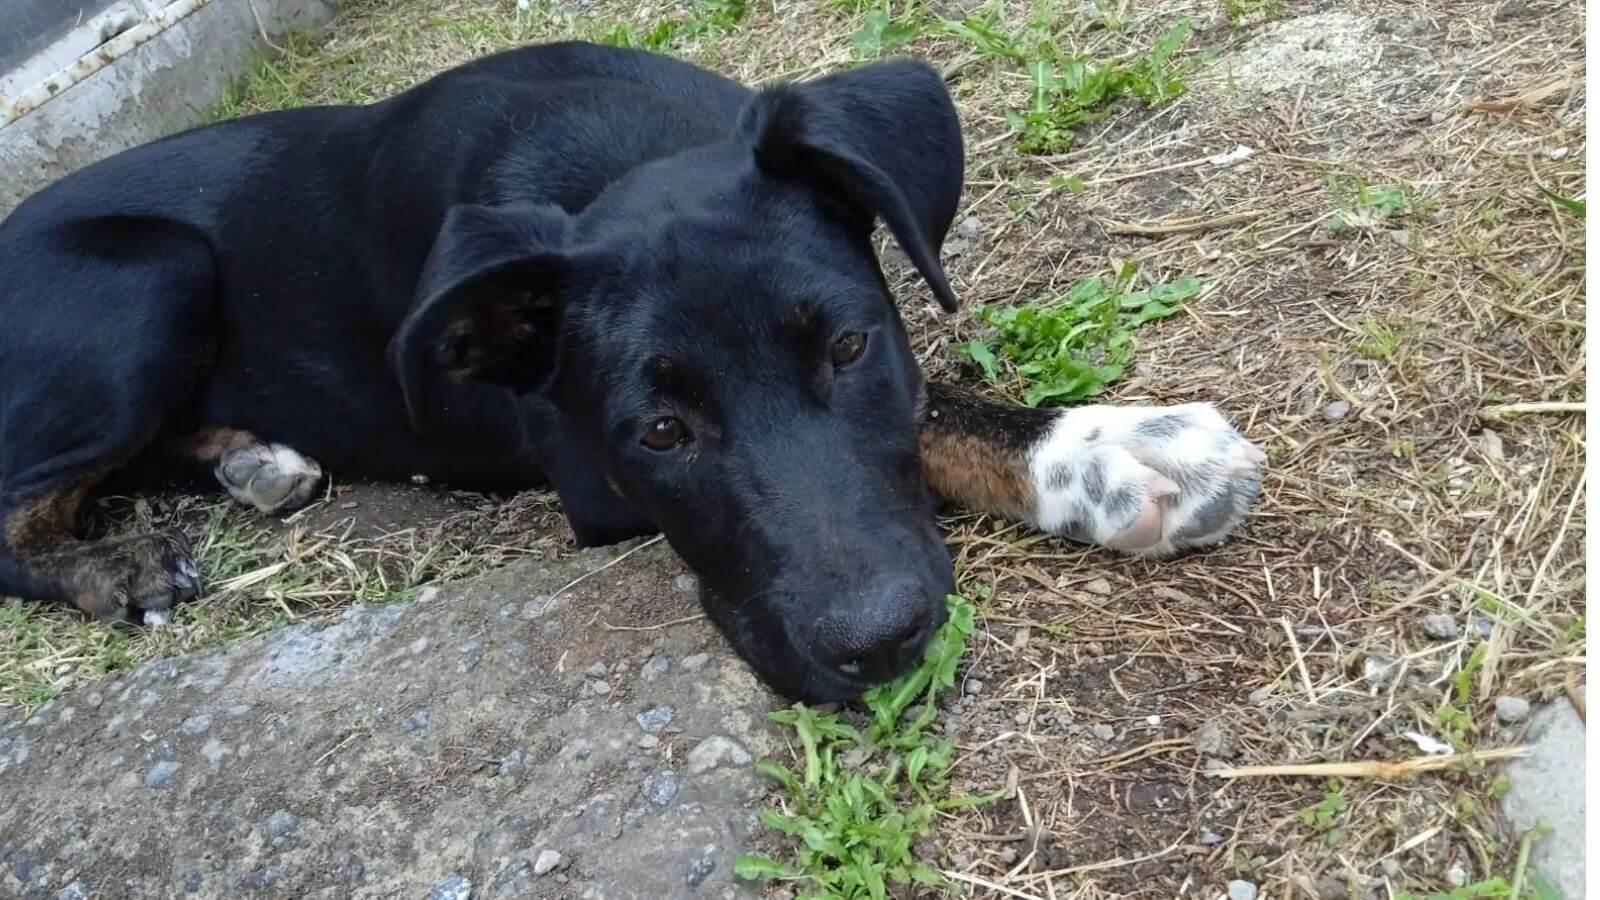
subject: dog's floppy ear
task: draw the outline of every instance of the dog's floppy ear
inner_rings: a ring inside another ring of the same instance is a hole
[[[459,205],[448,210],[417,283],[413,308],[389,344],[389,361],[403,392],[413,426],[421,430],[423,385],[430,370],[442,371],[456,381],[472,380],[503,386],[522,394],[545,387],[553,374],[562,313],[559,291],[572,271],[572,260],[563,248],[570,219],[560,207],[520,204],[497,207]]]
[[[771,174],[811,181],[871,228],[874,216],[882,218],[946,311],[953,312],[958,305],[939,260],[939,250],[956,212],[963,181],[964,156],[960,124],[955,107],[938,72],[925,64],[908,59],[870,65],[807,82],[787,84],[763,91],[744,112],[739,131],[754,143],[758,168]]]

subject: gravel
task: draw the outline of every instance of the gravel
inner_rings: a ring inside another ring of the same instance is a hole
[[[298,830],[299,820],[294,813],[286,809],[281,809],[270,815],[265,824],[265,830],[268,836],[276,842],[284,840],[292,836]]]
[[[1342,400],[1337,400],[1328,404],[1323,411],[1323,416],[1327,422],[1337,422],[1342,420],[1347,417],[1351,410],[1351,405],[1348,401]]]
[[[533,865],[533,871],[535,875],[542,876],[547,874],[562,865],[564,858],[561,853],[553,849],[543,849],[538,855]]]
[[[725,765],[741,766],[749,764],[752,759],[751,755],[736,742],[722,735],[715,735],[705,739],[690,752],[687,758],[687,767],[690,775],[698,775],[715,768]]]
[[[675,716],[676,711],[674,707],[669,705],[662,705],[647,709],[639,713],[635,718],[640,728],[648,734],[658,734],[667,727]]]
[[[163,760],[155,763],[144,775],[143,784],[146,788],[155,789],[164,789],[169,787],[175,782],[177,773],[181,768],[181,764],[168,760]]]
[[[1237,879],[1227,882],[1227,894],[1230,900],[1255,900],[1257,893],[1257,887],[1253,882]]]
[[[1207,722],[1196,731],[1193,738],[1195,749],[1203,755],[1222,758],[1226,758],[1232,755],[1233,738],[1214,722]]]
[[[404,720],[401,727],[403,733],[416,733],[427,729],[431,723],[431,712],[427,710],[418,710]]]
[[[212,722],[212,716],[202,714],[187,717],[180,725],[179,731],[185,735],[193,737],[203,735],[210,729]]]
[[[1424,617],[1421,624],[1424,634],[1430,639],[1442,641],[1457,639],[1460,635],[1460,628],[1454,617],[1440,613],[1435,613]]]
[[[640,673],[642,678],[645,682],[654,682],[666,675],[670,667],[670,660],[662,654],[655,654],[643,666]]]
[[[1098,723],[1090,727],[1091,733],[1097,740],[1108,741],[1115,739],[1116,734],[1115,728],[1108,724],[1102,723]]]
[[[705,653],[698,653],[685,657],[680,664],[686,671],[693,673],[698,673],[706,666],[709,661],[709,654]]]
[[[678,775],[671,770],[661,770],[650,775],[646,780],[643,787],[645,798],[655,805],[664,807],[670,804],[679,792],[681,781]]]
[[[473,883],[462,874],[452,874],[436,885],[428,895],[428,900],[470,900],[473,887]]]
[[[1512,696],[1503,696],[1496,699],[1494,705],[1496,717],[1501,723],[1508,724],[1521,723],[1527,719],[1531,710],[1531,705],[1526,699]]]

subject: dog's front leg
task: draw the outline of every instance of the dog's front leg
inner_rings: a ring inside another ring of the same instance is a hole
[[[1264,454],[1241,435],[1209,404],[1194,403],[1174,406],[1083,406],[1042,410],[1000,402],[951,385],[931,383],[920,429],[924,474],[934,495],[970,509],[1022,521],[1066,538],[1145,556],[1160,556],[1220,542],[1239,524],[1259,497]]]

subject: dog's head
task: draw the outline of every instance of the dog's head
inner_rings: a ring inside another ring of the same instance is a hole
[[[546,397],[569,419],[616,491],[656,525],[701,578],[703,605],[743,657],[777,690],[805,699],[838,699],[895,676],[916,662],[941,617],[953,577],[920,471],[916,417],[922,377],[869,240],[876,220],[882,219],[947,311],[956,305],[937,255],[959,201],[964,157],[957,114],[937,73],[920,63],[893,62],[763,92],[749,105],[732,137],[640,166],[575,216],[549,206],[457,207],[448,214],[423,272],[416,307],[391,349],[410,403],[428,367]]]

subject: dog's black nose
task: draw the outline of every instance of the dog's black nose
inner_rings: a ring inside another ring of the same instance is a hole
[[[848,609],[829,614],[818,622],[815,647],[821,661],[849,679],[870,685],[890,680],[911,667],[919,660],[935,626],[935,606],[930,595],[912,579],[884,579],[865,591]]]

